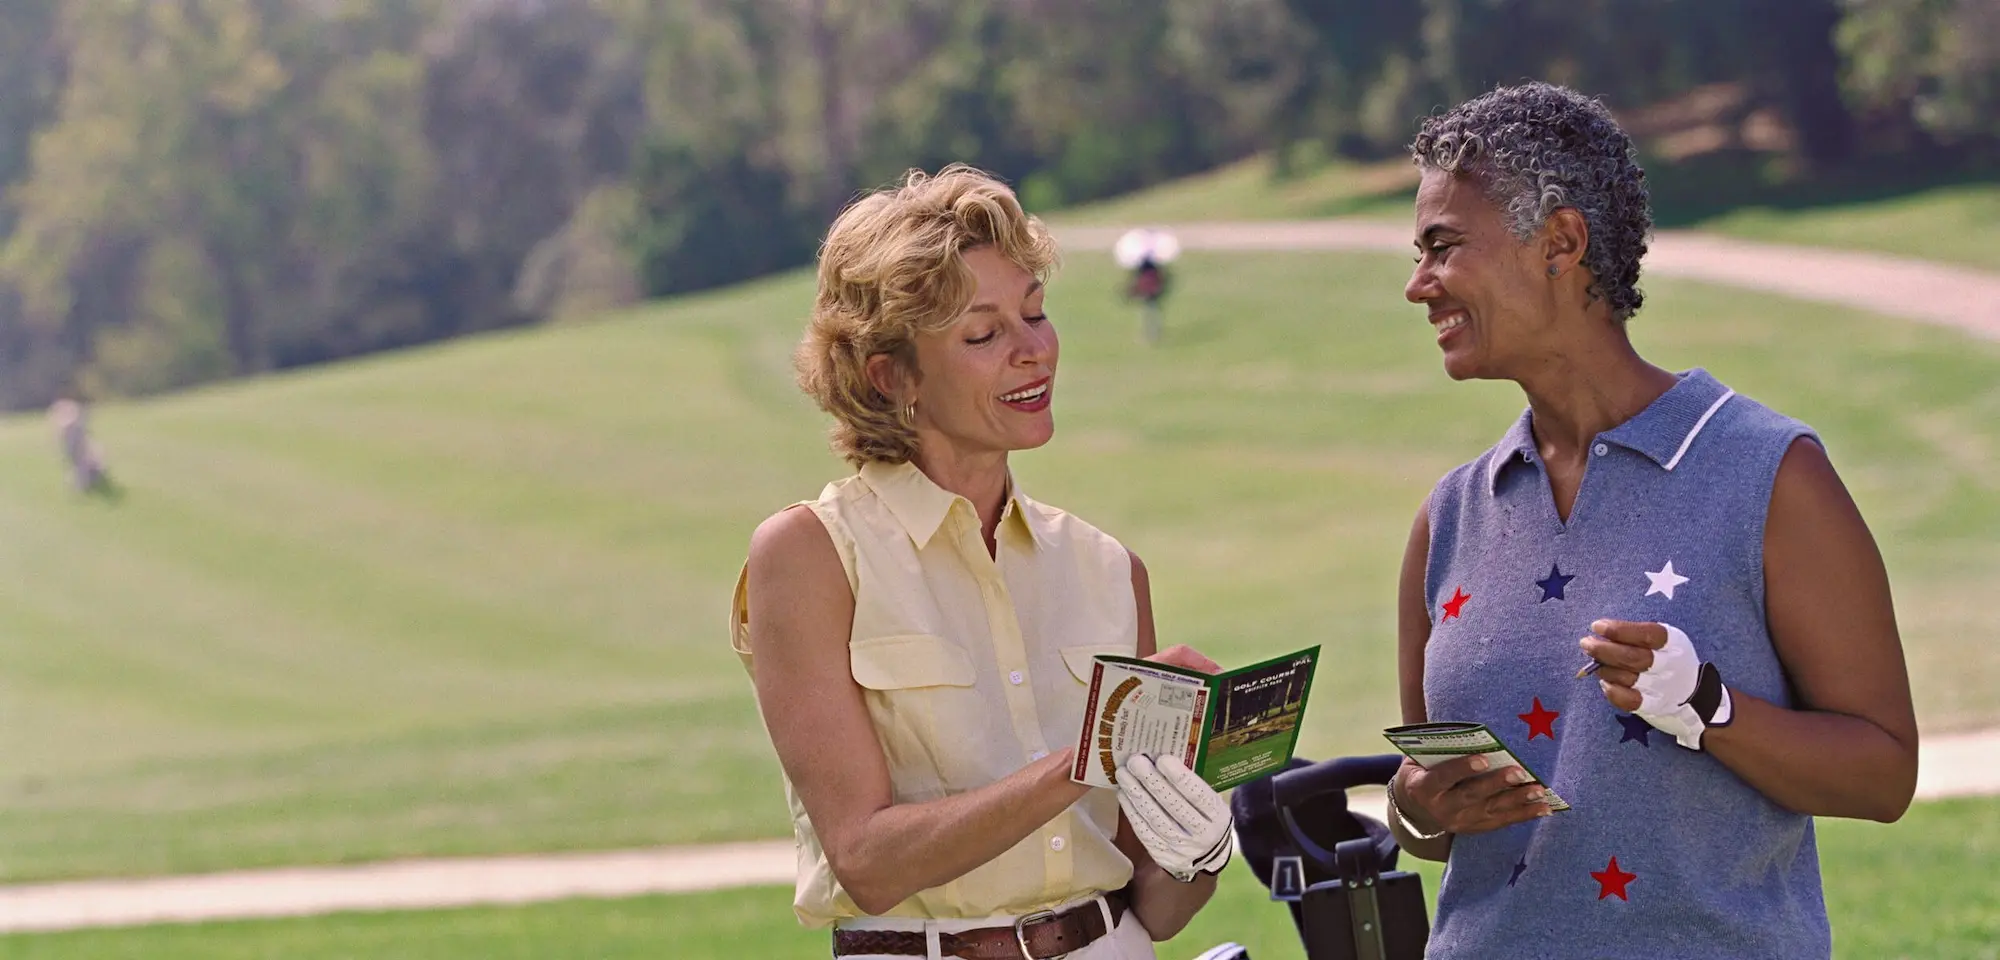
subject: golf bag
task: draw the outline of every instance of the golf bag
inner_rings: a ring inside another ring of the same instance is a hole
[[[1399,849],[1386,824],[1348,809],[1346,790],[1355,786],[1387,783],[1402,763],[1400,754],[1335,759],[1317,764],[1295,758],[1286,770],[1237,787],[1231,799],[1241,851],[1253,872],[1275,899],[1287,903],[1310,960],[1421,960],[1428,940],[1429,920],[1420,876],[1395,869]]]

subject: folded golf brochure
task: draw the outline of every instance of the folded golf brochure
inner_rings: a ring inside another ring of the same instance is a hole
[[[1119,768],[1132,753],[1176,756],[1214,789],[1222,790],[1283,768],[1292,756],[1319,648],[1314,647],[1238,669],[1212,675],[1152,661],[1109,655],[1096,656],[1071,779],[1103,788],[1116,785]]]
[[[1493,770],[1516,766],[1528,771],[1533,781],[1548,790],[1549,805],[1553,811],[1566,811],[1571,807],[1483,724],[1470,722],[1433,722],[1389,727],[1384,732],[1385,737],[1406,755],[1427,769],[1451,760],[1476,754],[1485,754]]]

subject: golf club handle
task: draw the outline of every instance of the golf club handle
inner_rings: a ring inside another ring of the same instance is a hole
[[[1360,785],[1385,785],[1395,774],[1404,758],[1399,754],[1377,755],[1336,758],[1278,774],[1272,779],[1275,804],[1280,808],[1296,805],[1327,793],[1342,792]]]

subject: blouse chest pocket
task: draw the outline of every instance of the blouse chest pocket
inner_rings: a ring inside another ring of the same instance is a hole
[[[929,800],[965,788],[956,783],[968,773],[960,763],[981,745],[969,741],[978,734],[977,718],[981,713],[973,664],[965,652],[939,635],[909,634],[867,638],[850,641],[850,669],[855,682],[866,690],[866,702],[884,753],[899,802]]]
[[[971,687],[976,681],[970,660],[963,651],[938,636],[926,634],[907,634],[850,641],[850,664],[853,677],[864,688],[880,691],[942,686],[953,687]]]
[[[1111,645],[1097,645],[1063,648],[1060,653],[1071,675],[1079,682],[1089,683],[1093,675],[1096,656],[1102,655],[1133,656],[1135,652],[1131,646]]]
[[[1049,738],[1052,744],[1075,742],[1082,728],[1089,684],[1093,678],[1096,655],[1134,656],[1135,651],[1132,645],[1090,645],[1060,648],[1061,657],[1074,683],[1063,683],[1058,679],[1057,686],[1069,688],[1068,695],[1059,695],[1058,700],[1044,704],[1043,709]],[[1110,821],[1115,829],[1115,815]]]

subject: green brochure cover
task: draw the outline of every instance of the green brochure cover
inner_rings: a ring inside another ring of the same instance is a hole
[[[1115,786],[1120,765],[1135,751],[1153,756],[1175,755],[1214,789],[1223,790],[1284,768],[1293,754],[1320,647],[1316,646],[1215,675],[1156,662],[1112,655],[1096,656],[1071,779],[1103,788]]]

